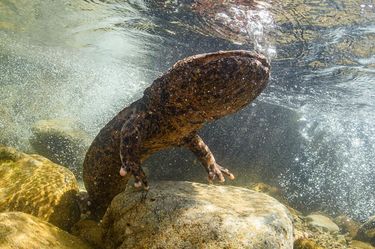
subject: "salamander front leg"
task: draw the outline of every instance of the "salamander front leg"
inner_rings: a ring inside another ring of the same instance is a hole
[[[149,187],[148,183],[147,178],[141,166],[141,161],[138,156],[140,155],[139,151],[141,147],[141,135],[138,129],[136,119],[132,122],[129,122],[124,125],[121,131],[120,155],[121,161],[121,167],[119,173],[123,177],[130,173],[132,174],[135,180],[134,186],[137,188],[143,187],[146,191]]]
[[[144,189],[148,190],[149,188],[147,178],[140,164],[128,161],[123,161],[120,170],[120,175],[124,177],[125,176],[130,173],[132,174],[135,180],[134,186],[137,188],[139,188],[143,186]]]
[[[224,175],[225,176],[232,180],[236,177],[227,169],[223,167],[216,163],[215,159],[212,153],[208,147],[199,135],[193,135],[185,139],[184,145],[190,149],[195,155],[205,168],[208,174],[208,179],[210,183],[217,178],[221,183],[225,181]]]

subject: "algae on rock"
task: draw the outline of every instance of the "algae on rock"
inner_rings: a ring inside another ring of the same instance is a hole
[[[300,238],[302,239],[297,239],[294,243],[294,249],[323,249],[323,248],[317,245],[314,241],[308,239],[304,239]]]
[[[73,174],[67,169],[59,165],[55,164],[47,159],[38,155],[29,155],[19,152],[13,148],[0,146],[0,212],[9,211],[18,211],[34,215],[59,227],[65,230],[69,230],[72,225],[77,222],[80,216],[80,212],[76,200],[76,196],[78,192],[78,184]]]
[[[293,230],[292,219],[287,209],[275,199],[264,194],[242,188],[230,186],[219,186],[185,182],[160,182],[151,184],[151,189],[146,193],[129,188],[115,197],[103,218],[102,226],[105,232],[104,241],[106,248],[177,248],[212,248],[289,249],[293,249]]]
[[[0,214],[0,248],[5,249],[83,249],[91,249],[87,244],[76,237],[38,218],[28,214],[20,212],[5,212]]]
[[[103,244],[103,237],[104,231],[101,225],[97,222],[93,220],[85,219],[78,221],[72,228],[70,232],[74,235],[85,241],[93,247],[99,249],[106,248]]]
[[[375,249],[375,247],[374,247],[371,245],[367,243],[355,240],[353,240],[351,244],[351,248],[354,249]]]

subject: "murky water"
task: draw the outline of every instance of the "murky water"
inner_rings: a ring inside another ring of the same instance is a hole
[[[157,76],[179,59],[192,54],[229,49],[256,49],[268,55],[272,61],[272,78],[269,86],[254,105],[231,117],[226,118],[208,126],[203,133],[219,161],[240,174],[239,182],[250,182],[254,174],[263,180],[281,186],[290,201],[303,209],[345,213],[361,220],[375,213],[374,176],[375,168],[375,6],[371,0],[311,1],[270,1],[266,2],[197,0],[193,1],[98,1],[46,1],[0,0],[0,142],[27,151],[31,150],[29,143],[32,125],[38,120],[56,118],[68,118],[76,120],[93,137],[112,116],[141,95],[143,90]],[[182,158],[178,152],[165,155],[171,164]],[[162,171],[155,174],[161,177],[173,177]],[[175,179],[185,177],[179,174]]]

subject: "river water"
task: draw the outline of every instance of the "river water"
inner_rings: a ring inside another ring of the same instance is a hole
[[[242,0],[222,1],[196,0],[154,1],[96,0],[56,1],[0,0],[0,143],[30,151],[31,126],[38,120],[60,118],[74,119],[93,137],[107,121],[125,106],[141,96],[143,90],[177,60],[193,54],[230,49],[255,49],[267,55],[272,62],[272,75],[268,88],[253,104],[237,114],[209,125],[203,132],[219,161],[235,171],[245,181],[255,174],[264,181],[279,186],[292,204],[305,210],[321,210],[333,214],[343,213],[362,220],[375,213],[375,80],[375,4],[370,0],[302,1],[277,1],[255,2]],[[182,158],[179,151],[164,155],[171,165]]]

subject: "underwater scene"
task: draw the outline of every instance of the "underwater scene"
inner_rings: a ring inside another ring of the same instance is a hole
[[[263,0],[14,0],[0,0],[0,249],[71,248],[75,249],[176,248],[320,249],[324,248],[375,249],[375,4],[373,0]]]

